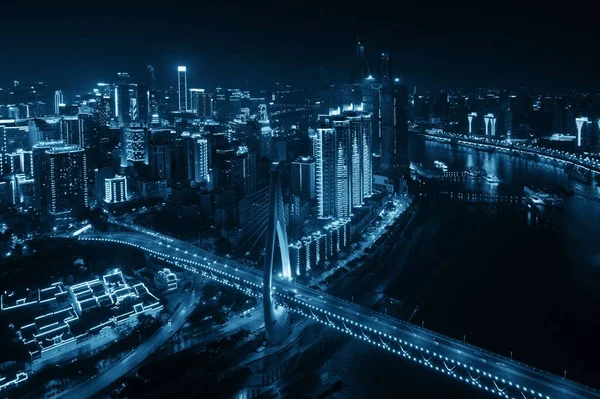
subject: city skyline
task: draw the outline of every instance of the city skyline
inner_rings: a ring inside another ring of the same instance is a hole
[[[501,3],[481,5],[276,3],[208,4],[183,1],[171,4],[48,3],[24,12],[11,2],[0,17],[5,59],[0,71],[0,394],[12,397],[88,398],[104,392],[112,397],[326,398],[461,397],[487,398],[600,399],[594,352],[589,350],[600,333],[600,257],[600,96],[593,23],[582,9]]]

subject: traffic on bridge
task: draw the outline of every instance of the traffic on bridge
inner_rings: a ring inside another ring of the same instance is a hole
[[[284,278],[274,278],[272,295],[276,303],[295,313],[312,319],[385,350],[475,387],[507,399],[534,398],[556,399],[565,398],[600,398],[600,393],[592,389],[564,378],[541,371],[512,360],[380,313],[309,288]],[[202,275],[255,296],[262,295],[263,271],[252,269],[228,259],[218,257],[189,244],[137,227],[137,232],[123,232],[100,234],[82,234],[78,238],[82,241],[131,246],[174,265]]]

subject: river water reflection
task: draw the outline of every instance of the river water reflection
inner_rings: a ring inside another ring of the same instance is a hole
[[[573,187],[575,195],[565,198],[565,210],[562,222],[556,230],[531,226],[524,211],[514,209],[489,213],[465,204],[447,204],[435,208],[439,215],[439,231],[406,267],[399,281],[389,292],[393,296],[405,300],[408,307],[420,306],[412,322],[458,339],[465,339],[471,343],[559,375],[566,370],[569,378],[599,388],[597,360],[597,340],[600,335],[600,199],[600,188],[569,179],[559,163],[531,160],[497,152],[493,153],[427,140],[415,135],[411,140],[411,160],[433,170],[435,159],[446,163],[450,171],[462,171],[468,166],[482,167],[502,180],[497,186],[482,182],[464,182],[457,189],[500,195],[521,195],[524,185],[553,188],[557,186]],[[349,340],[316,371],[316,377],[310,385],[316,388],[338,378],[343,382],[342,390],[328,397],[488,397],[476,391],[354,340]]]

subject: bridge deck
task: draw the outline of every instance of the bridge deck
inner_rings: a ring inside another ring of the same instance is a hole
[[[505,398],[543,398],[547,399],[576,398],[582,399],[600,398],[600,392],[574,382],[533,368],[482,349],[461,342],[434,332],[384,315],[380,313],[343,300],[279,278],[274,278],[274,297],[289,310],[304,315],[338,330],[454,378]],[[241,289],[252,295],[260,295],[262,286],[262,272],[225,259],[216,257],[191,245],[164,236],[128,232],[79,236],[80,240],[101,242],[132,246],[171,263],[195,272],[204,271],[208,276],[233,287]]]

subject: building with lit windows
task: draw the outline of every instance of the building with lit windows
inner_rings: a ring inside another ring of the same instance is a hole
[[[127,182],[127,177],[117,175],[112,178],[107,178],[104,180],[105,192],[104,201],[108,203],[119,203],[128,201]]]
[[[55,91],[54,100],[54,115],[58,116],[60,113],[60,108],[65,105],[63,92],[61,90],[57,90]]]
[[[18,337],[29,353],[32,371],[37,371],[49,365],[53,365],[100,349],[114,342],[133,329],[139,322],[139,315],[143,314],[156,317],[162,309],[160,302],[147,288],[143,283],[129,281],[117,270],[99,278],[68,286],[59,282],[51,284],[49,287],[21,292],[5,292],[0,298],[0,308],[3,313],[19,312],[27,308],[30,320],[15,326]]]
[[[48,185],[50,181],[48,177],[49,171],[47,164],[46,151],[52,148],[65,146],[64,142],[60,140],[54,140],[52,141],[41,141],[32,146],[32,152],[33,166],[34,188],[34,207],[36,211],[42,214],[46,214],[48,203],[49,203],[48,196],[49,189]]]
[[[178,106],[179,112],[184,112],[188,111],[188,101],[187,78],[187,70],[186,66],[178,66],[177,73],[178,71]]]
[[[121,127],[121,167],[127,167],[129,162],[137,163],[142,162],[148,165],[148,132],[146,128],[126,127]]]
[[[88,207],[86,154],[81,147],[72,145],[64,145],[47,149],[44,154],[46,171],[44,175],[46,195],[45,199],[46,203],[43,207],[53,222],[55,227],[61,226],[75,221],[78,214]]]
[[[208,155],[209,148],[208,144],[208,140],[201,138],[195,138],[194,145],[194,179],[196,183],[206,182],[209,178]]]

